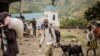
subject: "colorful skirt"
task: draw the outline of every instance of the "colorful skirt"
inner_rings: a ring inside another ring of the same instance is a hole
[[[93,41],[91,41],[89,47],[89,49],[97,49],[98,48],[97,41],[95,40]]]

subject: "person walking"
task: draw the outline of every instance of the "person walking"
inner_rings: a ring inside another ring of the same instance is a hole
[[[33,36],[36,36],[36,23],[37,23],[34,17],[33,20],[29,23],[32,23],[33,32]]]
[[[53,49],[55,45],[56,47],[56,40],[55,31],[54,33],[55,29],[51,28],[51,31],[53,36],[52,37],[49,31],[50,27],[49,29],[48,23],[49,23],[47,19],[45,19],[43,23],[44,23],[44,28],[40,42],[39,46],[41,49],[41,47],[45,40],[46,44],[46,47],[45,56],[53,56]]]
[[[94,56],[96,56],[96,49],[98,48],[97,43],[94,35],[94,31],[93,33],[94,29],[91,24],[90,26],[89,24],[87,32],[87,36],[85,37],[87,37],[87,41],[88,43],[87,44],[88,48],[86,52],[86,56],[88,56],[88,52],[91,50],[93,50],[94,54]]]
[[[22,37],[23,35],[23,24],[21,20],[16,18],[11,18],[10,14],[7,12],[3,12],[1,13],[0,14],[0,25],[1,23],[0,28],[1,29],[0,32],[1,45],[2,53],[3,51],[3,56],[17,56],[17,55],[19,52],[19,50],[17,42],[17,37]],[[20,24],[20,25],[17,24],[21,23]]]

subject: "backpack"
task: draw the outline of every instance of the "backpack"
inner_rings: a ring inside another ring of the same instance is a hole
[[[60,31],[52,27],[52,28],[56,30],[55,31],[56,41],[57,43],[61,41],[60,40],[61,35]],[[49,31],[50,33],[53,38],[53,35],[51,31],[51,27],[50,26]]]

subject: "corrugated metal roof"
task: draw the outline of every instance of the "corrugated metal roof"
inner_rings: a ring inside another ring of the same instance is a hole
[[[26,17],[25,18],[25,20],[32,20],[33,18],[37,19],[42,16],[44,16],[44,13],[23,13],[22,16]],[[20,14],[11,14],[12,17],[16,17],[17,15],[17,17],[21,15]]]

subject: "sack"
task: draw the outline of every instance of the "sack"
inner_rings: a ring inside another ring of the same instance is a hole
[[[16,18],[12,18],[14,19],[11,19],[11,22],[8,28],[10,29],[14,29],[16,32],[18,38],[22,38],[23,37],[24,29],[24,25],[22,21],[22,20]]]
[[[56,41],[57,43],[61,41],[60,40],[61,35],[60,31],[54,28],[55,30]],[[51,31],[51,27],[50,26],[49,31],[50,33],[53,38],[53,35]]]

